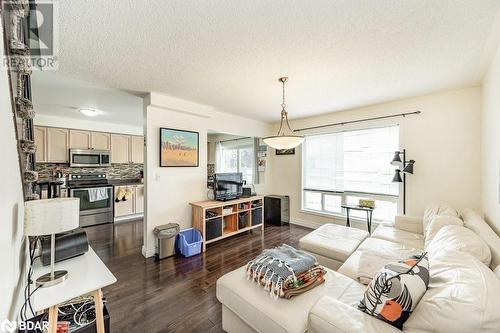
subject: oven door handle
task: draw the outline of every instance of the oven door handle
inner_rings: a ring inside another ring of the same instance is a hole
[[[88,187],[74,188],[70,188],[70,195],[71,197],[75,190],[87,190],[87,191],[91,189],[98,189],[102,188],[111,189],[113,188],[113,185],[106,185],[106,186]]]

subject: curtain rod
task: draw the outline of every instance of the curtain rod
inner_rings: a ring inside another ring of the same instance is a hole
[[[404,117],[408,115],[417,115],[421,113],[421,111],[416,111],[412,112],[402,113],[397,114],[381,116],[356,120],[334,123],[309,127],[301,128],[294,130],[294,132],[309,130],[323,128],[327,127],[343,125],[362,122],[391,118],[398,117]]]
[[[222,143],[224,142],[237,141],[239,140],[252,139],[252,137],[242,137],[240,138],[230,139],[218,141],[216,141]]]

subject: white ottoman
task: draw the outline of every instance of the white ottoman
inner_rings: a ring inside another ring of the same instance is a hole
[[[313,254],[317,259],[320,264],[336,271],[369,235],[369,232],[358,229],[334,224],[325,224],[299,240],[299,247],[303,250]]]

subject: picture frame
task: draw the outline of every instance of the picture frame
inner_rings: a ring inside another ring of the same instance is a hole
[[[162,127],[160,130],[160,148],[159,146],[160,167],[199,167],[199,132],[179,129],[167,128]]]
[[[276,149],[275,152],[276,155],[295,155],[295,148],[290,148],[292,149]]]

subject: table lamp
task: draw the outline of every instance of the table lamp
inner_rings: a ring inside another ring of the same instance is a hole
[[[65,280],[68,276],[68,272],[64,270],[54,271],[55,255],[55,234],[75,229],[79,226],[79,198],[53,198],[55,199],[36,200],[25,202],[24,223],[24,234],[27,236],[38,236],[51,235],[51,261],[50,259],[51,272],[41,276],[36,281],[36,285],[42,287],[47,287],[55,285]]]

